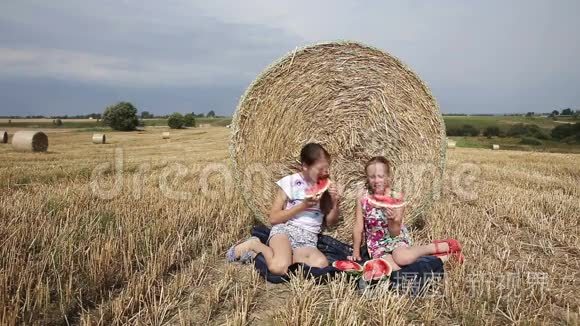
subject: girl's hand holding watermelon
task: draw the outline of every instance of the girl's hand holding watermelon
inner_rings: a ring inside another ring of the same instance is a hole
[[[398,223],[402,222],[403,218],[404,207],[399,207],[397,208],[383,208],[384,211],[387,218],[387,220]]]
[[[360,261],[362,260],[360,252],[360,250],[353,250],[353,254],[352,255],[347,257],[348,260],[353,261]]]
[[[319,202],[320,200],[320,196],[316,196],[314,197],[306,197],[302,202],[302,206],[303,210],[316,206]]]

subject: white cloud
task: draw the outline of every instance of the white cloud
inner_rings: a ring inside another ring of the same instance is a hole
[[[127,58],[53,49],[20,49],[0,48],[0,74],[4,76],[21,77],[42,77],[88,81],[127,86],[160,86],[209,85],[229,80],[249,77],[243,68],[210,66],[196,63],[175,63],[155,60],[133,61]]]
[[[304,1],[271,1],[261,0],[235,1],[143,0],[57,1],[24,0],[0,2],[0,78],[54,78],[128,87],[179,87],[247,85],[260,71],[277,58],[298,46],[320,41],[344,39],[358,40],[388,51],[403,60],[427,82],[448,111],[462,111],[482,102],[496,112],[503,110],[528,110],[531,105],[542,108],[565,97],[569,102],[580,101],[577,90],[580,86],[580,43],[578,13],[580,5],[577,1],[500,1],[470,2],[456,0],[440,1]],[[534,98],[541,89],[551,90],[541,99]]]

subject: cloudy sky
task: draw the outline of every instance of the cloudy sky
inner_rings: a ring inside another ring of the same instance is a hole
[[[231,115],[246,86],[270,63],[298,46],[324,41],[350,39],[378,47],[400,58],[421,76],[431,88],[444,113],[471,113],[548,112],[555,108],[580,108],[580,1],[574,1],[472,1],[283,1],[91,0],[5,0],[0,2],[0,115],[57,114],[74,114],[100,112],[108,105],[123,100],[133,102],[139,109],[159,114],[174,112],[206,112],[213,108],[218,114]]]

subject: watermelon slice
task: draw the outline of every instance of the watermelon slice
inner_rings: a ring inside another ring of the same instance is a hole
[[[363,268],[363,272],[362,277],[364,281],[368,282],[376,280],[381,280],[381,279],[389,277],[392,271],[392,268],[386,260],[381,258],[370,260],[364,263]]]
[[[347,260],[339,260],[332,263],[332,266],[339,270],[344,272],[359,273],[363,271],[363,267],[359,264],[353,261]]]
[[[329,187],[331,182],[329,178],[319,178],[316,184],[313,185],[309,187],[306,191],[305,198],[307,199],[320,197],[324,192],[328,190]]]
[[[402,207],[406,205],[406,203],[403,198],[402,194],[393,191],[390,196],[386,195],[385,196],[381,195],[373,195],[369,197],[369,201],[373,206],[383,208],[398,208]]]

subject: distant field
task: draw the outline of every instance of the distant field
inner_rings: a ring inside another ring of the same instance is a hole
[[[501,129],[506,130],[512,125],[517,123],[532,124],[538,125],[541,128],[549,130],[562,123],[567,123],[580,122],[580,120],[575,120],[571,117],[566,117],[558,118],[555,120],[545,117],[506,116],[444,116],[444,120],[447,128],[460,127],[466,124],[468,124],[480,129],[484,129],[491,126],[497,126]]]
[[[447,128],[458,127],[468,124],[480,129],[484,129],[490,126],[497,126],[506,131],[512,125],[518,123],[535,124],[544,129],[549,130],[563,123],[569,123],[580,122],[580,120],[575,120],[571,117],[558,117],[554,120],[550,118],[542,117],[506,116],[444,116],[444,120]],[[13,119],[11,124],[7,123],[9,119],[0,119],[0,127],[35,127],[50,128],[55,127],[53,124],[53,119]],[[101,122],[94,119],[62,119],[64,125],[59,128],[80,128],[97,127]],[[196,118],[197,124],[208,124],[214,126],[225,126],[231,123],[231,118]],[[167,119],[144,119],[145,126],[167,126]]]
[[[465,125],[470,125],[482,131],[491,126],[498,126],[504,133],[513,125],[519,123],[536,125],[543,129],[548,136],[553,128],[564,123],[571,123],[580,122],[572,117],[558,117],[555,119],[544,117],[504,116],[443,116],[447,128],[460,128]],[[520,144],[521,138],[503,137],[495,137],[491,138],[483,137],[460,137],[450,136],[449,138],[457,141],[457,147],[476,148],[490,148],[492,144],[499,144],[501,149],[533,151],[569,153],[580,153],[580,145],[576,144],[567,144],[556,141],[548,140],[540,140],[544,144],[535,146]]]
[[[521,138],[504,137],[506,138],[496,137],[490,138],[479,136],[481,137],[447,137],[457,141],[456,146],[458,147],[473,148],[491,148],[492,143],[500,145],[500,150],[510,150],[533,151],[560,153],[580,153],[580,145],[574,144],[569,144],[548,140],[541,140],[543,144],[535,146],[520,144]]]
[[[563,123],[569,123],[580,122],[580,120],[575,120],[571,117],[559,117],[555,120],[544,117],[502,116],[443,116],[447,128],[458,128],[468,124],[474,126],[482,131],[489,126],[497,126],[505,132],[513,125],[517,123],[534,124],[545,130],[549,136],[551,129]],[[555,141],[542,141],[544,145],[534,146],[519,144],[520,138],[501,138],[495,137],[491,139],[484,137],[449,137],[457,141],[457,147],[482,148],[488,148],[493,144],[499,144],[501,149],[571,153],[580,153],[580,144],[566,144]],[[53,124],[52,119],[15,119],[9,124],[7,119],[0,119],[0,128],[41,128],[76,129],[87,132],[111,131],[111,129],[103,125],[95,119],[62,119],[63,125],[58,127]],[[197,127],[214,126],[228,126],[231,122],[231,118],[196,118]],[[167,119],[144,119],[145,126],[167,127]]]

